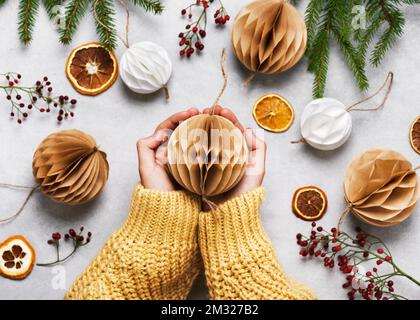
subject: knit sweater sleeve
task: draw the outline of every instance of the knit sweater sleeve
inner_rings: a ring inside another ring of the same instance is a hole
[[[98,255],[83,274],[79,276],[66,295],[65,299],[186,299],[192,284],[199,271],[200,262],[197,235],[199,207],[199,201],[195,198],[182,191],[162,192],[145,189],[139,184],[134,193],[128,218],[124,225],[110,237]]]
[[[276,299],[298,300],[315,299],[314,294],[302,285],[287,277],[278,262],[273,248],[260,222],[259,209],[264,193],[263,188],[258,188],[226,202],[212,212],[201,213],[199,220],[199,235],[200,247],[205,268],[206,277],[211,299]]]

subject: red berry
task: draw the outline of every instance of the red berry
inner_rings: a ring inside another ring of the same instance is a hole
[[[372,275],[373,274],[369,271],[365,273],[367,274],[366,275],[367,277],[371,277]]]
[[[181,12],[182,15],[185,15],[187,11],[185,10],[187,9],[182,9]]]
[[[206,31],[204,30],[200,30],[199,33],[201,37],[205,37],[206,35]]]
[[[385,261],[390,262],[391,261],[391,257],[390,256],[386,256],[385,259]]]
[[[376,273],[377,272],[377,268],[374,267],[372,270],[374,270],[372,271]]]
[[[56,240],[60,240],[61,238],[61,234],[59,233],[53,233],[52,236],[53,239]]]
[[[378,248],[377,251],[379,254],[383,254],[384,252],[385,251],[381,248]]]
[[[50,245],[54,244],[53,243],[53,240],[49,240],[46,242]]]
[[[198,30],[198,27],[195,26],[195,28],[194,26],[192,30],[195,34]]]
[[[376,263],[378,265],[380,265],[384,262],[381,260],[377,260]]]

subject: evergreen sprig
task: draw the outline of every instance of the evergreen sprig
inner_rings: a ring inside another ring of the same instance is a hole
[[[96,30],[101,42],[106,48],[113,49],[117,46],[115,20],[115,15],[114,2],[119,0],[70,0],[66,8],[65,27],[61,31],[61,35],[60,39],[62,43],[69,44],[72,40],[74,33],[75,33],[80,22],[87,10],[89,5],[91,6],[91,10],[95,19]],[[133,5],[141,7],[146,11],[156,14],[160,14],[164,8],[160,1],[161,0],[129,0]]]
[[[147,12],[151,12],[157,14],[163,13],[164,7],[161,3],[160,0],[130,0],[134,5],[143,7]]]
[[[66,0],[43,0],[43,4],[45,8],[50,19],[54,19],[58,12],[55,11],[58,6],[62,6],[65,1]]]
[[[369,86],[365,70],[368,63],[376,67],[380,65],[385,56],[404,32],[405,20],[404,15],[401,10],[402,5],[413,5],[420,4],[420,0],[308,0],[305,15],[305,20],[308,31],[308,42],[306,54],[309,61],[309,70],[314,73],[313,92],[313,97],[320,97],[324,95],[327,77],[330,47],[333,42],[337,43],[360,89],[365,91]],[[354,5],[364,6],[365,10],[366,27],[355,28],[353,25],[355,16],[351,14]],[[293,4],[298,4],[301,0],[289,0]]]
[[[117,41],[115,28],[114,15],[115,15],[114,4],[111,0],[97,0],[96,4],[94,5],[93,10],[95,10],[96,17],[95,21],[96,27],[96,31],[99,37],[101,42],[105,47],[109,49],[117,47]]]
[[[95,20],[96,31],[101,42],[106,48],[113,49],[117,46],[116,34],[115,11],[114,4],[121,1],[119,0],[27,0],[19,0],[18,19],[18,27],[19,37],[23,44],[28,44],[32,41],[33,31],[41,2],[42,2],[51,20],[55,19],[59,13],[56,7],[65,5],[64,27],[60,31],[60,41],[64,44],[69,44],[72,40],[82,19],[87,12],[89,8],[94,16]],[[159,14],[165,9],[160,0],[128,0],[135,6],[141,7],[147,12],[151,12],[155,14]],[[7,0],[0,0],[1,7]]]
[[[39,8],[40,0],[20,0],[19,5],[19,10],[18,14],[19,18],[18,26],[19,38],[24,44],[28,44],[32,39],[32,35],[35,22],[38,12]]]
[[[67,4],[66,9],[65,23],[64,27],[60,32],[60,41],[64,44],[68,44],[72,41],[73,36],[76,31],[81,19],[82,19],[86,12],[91,1],[92,0],[72,0]]]

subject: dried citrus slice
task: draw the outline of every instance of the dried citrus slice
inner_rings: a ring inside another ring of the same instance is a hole
[[[411,145],[416,152],[420,154],[420,116],[416,118],[416,119],[413,123],[410,130],[410,139]]]
[[[118,62],[113,52],[106,49],[99,43],[87,43],[73,49],[67,61],[66,68],[66,74],[73,86],[79,93],[87,95],[96,95],[106,90],[116,81],[118,74]]]
[[[309,186],[298,189],[294,194],[292,207],[295,214],[300,218],[304,220],[311,221],[318,220],[322,218],[326,211],[328,202],[326,195],[324,191],[316,187],[312,186]]]
[[[35,260],[35,252],[33,248],[29,242],[22,236],[18,235],[9,238],[0,245],[0,275],[12,279],[21,279],[25,278],[29,275],[33,268]]]
[[[275,94],[270,94],[262,97],[256,102],[253,108],[253,115],[255,120],[258,124],[262,128],[272,132],[283,132],[289,129],[293,122],[294,118],[294,110],[290,103],[287,100],[280,96]]]

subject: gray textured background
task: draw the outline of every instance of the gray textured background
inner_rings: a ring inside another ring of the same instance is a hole
[[[295,107],[297,119],[311,98],[312,75],[306,71],[307,63],[305,59],[291,71],[281,75],[269,77],[258,76],[247,91],[241,84],[249,74],[236,60],[230,47],[229,35],[231,23],[223,31],[210,24],[203,54],[188,61],[181,61],[177,55],[177,35],[186,23],[179,17],[179,10],[190,1],[165,1],[167,8],[162,16],[149,15],[138,9],[132,10],[130,37],[132,43],[144,40],[155,41],[167,49],[174,63],[173,77],[170,82],[171,100],[167,104],[161,93],[148,96],[137,95],[129,91],[120,80],[106,92],[96,97],[86,97],[76,94],[67,80],[64,71],[66,59],[71,49],[58,43],[58,38],[43,9],[40,12],[32,44],[26,48],[19,43],[17,35],[17,1],[10,1],[0,9],[0,39],[0,72],[19,71],[29,84],[46,74],[52,79],[56,93],[67,93],[79,100],[75,118],[58,126],[53,118],[35,114],[21,127],[9,119],[9,107],[6,100],[0,101],[0,181],[29,185],[33,183],[31,168],[32,155],[39,142],[50,133],[60,129],[77,128],[92,134],[107,153],[111,169],[109,182],[101,197],[94,202],[77,208],[68,207],[54,203],[40,194],[35,195],[21,216],[11,223],[0,226],[0,241],[14,234],[23,234],[32,242],[37,251],[39,261],[48,261],[54,257],[53,249],[45,243],[52,231],[83,225],[94,233],[93,242],[65,264],[66,288],[86,268],[111,233],[119,227],[126,218],[132,191],[138,179],[135,143],[138,138],[150,134],[161,120],[173,113],[192,106],[202,108],[212,103],[221,84],[219,58],[222,47],[228,47],[228,67],[230,82],[221,103],[232,108],[246,126],[256,127],[250,111],[255,100],[265,93],[274,92],[284,95]],[[390,70],[395,71],[395,86],[385,110],[375,113],[353,113],[354,130],[351,138],[345,146],[334,152],[319,152],[304,146],[292,145],[288,142],[299,137],[298,120],[285,134],[265,134],[268,146],[267,175],[264,182],[267,192],[262,212],[262,220],[286,271],[308,285],[323,299],[341,299],[346,297],[341,285],[344,279],[338,272],[323,269],[320,262],[304,261],[298,256],[294,237],[297,232],[308,232],[309,226],[294,216],[290,210],[292,194],[296,188],[306,185],[318,185],[328,193],[330,205],[322,224],[327,227],[333,227],[344,207],[342,188],[343,175],[346,167],[353,158],[365,150],[378,147],[388,147],[400,151],[415,164],[420,164],[420,157],[409,147],[408,128],[413,119],[419,115],[419,59],[420,7],[405,10],[407,21],[405,34],[379,69],[368,69],[372,90],[381,84]],[[413,216],[401,225],[388,229],[365,228],[380,236],[388,243],[401,267],[419,279],[420,208]],[[52,269],[36,268],[25,281],[11,281],[0,277],[0,299],[62,299],[65,290],[52,289]],[[326,94],[349,104],[362,97],[340,55],[334,48],[331,55],[331,63]],[[5,217],[16,208],[26,195],[22,191],[0,190],[1,207],[0,216]],[[92,18],[89,14],[83,20],[73,42],[73,46],[96,40]],[[395,287],[402,293],[412,298],[420,299],[420,290],[404,280]],[[232,17],[238,12],[245,1],[232,0],[224,2]],[[191,298],[206,298],[207,291],[201,279],[191,294]],[[123,30],[124,12],[118,7],[119,30]],[[349,229],[358,222],[349,217],[344,228]],[[124,47],[120,46],[116,52],[118,58],[123,54]]]

